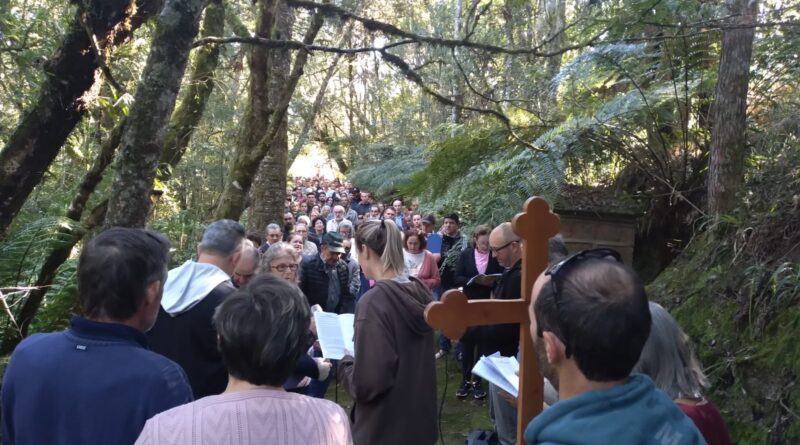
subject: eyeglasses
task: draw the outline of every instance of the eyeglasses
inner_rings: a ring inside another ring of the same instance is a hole
[[[286,270],[295,271],[299,268],[297,264],[281,264],[276,266],[271,266],[272,269],[277,270],[277,271],[282,273],[288,271]]]
[[[565,345],[565,353],[566,357],[570,356],[571,352],[568,329],[561,321],[563,319],[561,299],[564,283],[571,269],[581,262],[591,259],[597,259],[604,260],[610,258],[620,263],[623,262],[621,256],[617,251],[607,248],[598,248],[596,249],[584,250],[574,254],[551,266],[545,271],[545,275],[550,276],[554,302],[556,310],[558,325],[560,331],[562,335],[562,340]],[[543,330],[541,325],[537,323],[537,337],[543,337]]]
[[[510,245],[515,242],[518,242],[518,240],[513,240],[515,241],[511,241],[502,246],[497,248],[489,246],[492,253],[496,255],[497,253],[506,248]]]

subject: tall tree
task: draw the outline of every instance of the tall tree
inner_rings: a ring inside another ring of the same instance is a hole
[[[150,197],[158,163],[162,153],[167,124],[172,113],[184,73],[192,43],[198,32],[200,16],[205,2],[201,0],[167,0],[159,18],[147,62],[135,96],[135,101],[131,110],[128,124],[123,134],[105,222],[106,226],[144,227],[150,206]]]
[[[246,201],[254,178],[262,161],[271,147],[289,107],[290,101],[308,59],[309,51],[302,49],[296,54],[290,75],[279,99],[274,102],[278,106],[272,110],[268,98],[268,60],[266,48],[257,46],[252,49],[250,57],[250,90],[245,118],[237,143],[237,150],[230,169],[230,177],[225,186],[214,214],[216,219],[229,218],[238,220],[246,206]],[[256,33],[258,37],[269,38],[274,20],[275,4],[264,0],[258,1],[257,28]],[[303,39],[304,44],[309,45],[313,43],[324,21],[323,15],[317,11],[313,16]]]
[[[104,171],[111,162],[120,143],[126,120],[122,120],[102,144],[93,164],[81,181],[66,213],[66,217],[82,225],[75,227],[63,227],[61,231],[66,237],[64,241],[53,248],[45,258],[31,291],[16,316],[20,334],[25,336],[57,274],[58,269],[68,258],[74,247],[84,236],[102,223],[106,215],[108,200],[104,198],[82,222],[85,205],[103,177]],[[159,173],[160,180],[167,181],[172,177],[170,173],[180,160],[203,113],[209,96],[214,87],[214,70],[218,67],[219,47],[205,46],[197,49],[190,77],[181,94],[167,130]],[[205,10],[201,33],[202,37],[223,36],[225,17],[222,1],[213,0]],[[10,353],[21,339],[17,332],[13,330],[5,333],[0,346],[0,353]]]
[[[94,84],[96,70],[111,53],[112,49],[127,40],[135,29],[159,11],[163,0],[90,0],[85,2],[76,2],[78,9],[59,48],[55,52],[52,60],[44,67],[46,77],[34,105],[25,113],[0,154],[0,236],[5,232],[34,188],[40,181],[68,136],[83,116],[86,108],[81,98]]]
[[[288,165],[288,120],[285,114],[266,155],[261,162],[252,186],[250,195],[251,199],[250,214],[248,221],[248,229],[261,232],[269,222],[281,223],[284,207],[284,194]],[[291,55],[289,50],[285,48],[275,48],[270,50],[270,71],[268,85],[270,109],[276,109],[280,106],[278,102],[286,85],[291,67]],[[291,40],[294,20],[294,10],[283,2],[279,2],[276,11],[273,38],[277,40]]]
[[[710,152],[708,191],[709,213],[718,216],[728,213],[734,209],[736,204],[736,196],[742,185],[744,178],[744,166],[747,153],[746,132],[746,110],[750,68],[754,35],[754,26],[758,10],[758,0],[728,0],[727,5],[732,17],[731,22],[723,31],[721,53],[719,64],[715,98],[712,108],[712,135]]]

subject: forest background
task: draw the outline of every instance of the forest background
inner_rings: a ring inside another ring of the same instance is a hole
[[[63,328],[75,306],[75,257],[84,239],[107,225],[148,226],[166,233],[174,243],[173,264],[189,258],[204,224],[221,217],[240,219],[257,232],[283,215],[287,169],[304,152],[323,152],[334,162],[339,173],[382,199],[417,200],[426,212],[460,211],[467,226],[509,220],[528,196],[543,195],[558,207],[588,200],[597,208],[636,215],[637,232],[634,266],[649,280],[650,297],[669,307],[693,339],[713,385],[709,395],[720,407],[738,444],[799,443],[800,299],[799,164],[800,0],[388,0],[384,2],[279,0],[0,0],[0,288],[3,306],[1,350],[7,355],[26,334]]]

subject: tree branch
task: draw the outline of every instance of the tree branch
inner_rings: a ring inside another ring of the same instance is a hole
[[[400,57],[387,52],[383,49],[380,53],[384,61],[394,66],[403,74],[405,78],[414,83],[424,92],[430,95],[445,106],[457,106],[465,110],[472,111],[481,114],[494,116],[504,125],[513,139],[528,148],[533,150],[542,152],[547,151],[533,145],[519,137],[514,130],[509,118],[501,112],[496,110],[474,107],[456,103],[455,101],[435,91],[425,84],[421,76],[417,73]]]
[[[542,45],[531,48],[509,48],[477,42],[472,42],[466,39],[447,39],[421,35],[403,30],[394,25],[376,20],[359,16],[340,7],[330,4],[322,4],[305,0],[287,0],[288,6],[311,10],[316,10],[327,16],[336,16],[346,20],[353,20],[359,22],[369,31],[374,32],[378,31],[388,35],[410,40],[415,42],[450,48],[465,47],[494,54],[529,55],[540,57],[551,57],[591,45],[601,38],[608,30],[604,29],[585,40],[574,45],[567,46],[551,51],[541,51]]]

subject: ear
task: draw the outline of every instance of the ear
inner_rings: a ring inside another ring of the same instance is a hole
[[[565,350],[565,346],[561,340],[553,333],[549,331],[545,331],[543,334],[543,340],[544,342],[547,360],[550,365],[556,365],[566,360]]]
[[[162,291],[162,280],[157,280],[152,282],[146,287],[145,291],[145,295],[143,303],[143,306],[149,308],[160,305],[161,301]]]
[[[230,255],[230,261],[234,268],[239,263],[242,253],[242,249],[240,248],[235,252]]]

